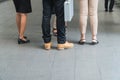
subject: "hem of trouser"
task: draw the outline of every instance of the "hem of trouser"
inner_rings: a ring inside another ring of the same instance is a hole
[[[50,43],[52,41],[44,41],[44,43]]]
[[[44,42],[44,43],[48,43],[51,42],[51,38],[43,38]]]
[[[44,43],[48,43],[52,41],[50,40],[45,40],[44,38]]]
[[[67,41],[66,40],[64,41],[58,41],[58,44],[63,44]]]

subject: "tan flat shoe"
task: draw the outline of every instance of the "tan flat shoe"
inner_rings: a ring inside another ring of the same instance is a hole
[[[57,45],[57,49],[61,50],[71,48],[75,45],[72,43],[70,43],[66,41],[64,44],[59,44]]]
[[[50,42],[48,43],[44,43],[44,47],[46,50],[50,50],[52,46],[52,43]]]

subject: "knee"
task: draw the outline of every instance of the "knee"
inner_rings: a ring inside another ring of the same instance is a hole
[[[89,16],[93,16],[97,15],[97,10],[90,9],[89,12]]]
[[[80,16],[87,16],[88,15],[88,11],[84,10],[83,10],[81,11],[80,12]]]

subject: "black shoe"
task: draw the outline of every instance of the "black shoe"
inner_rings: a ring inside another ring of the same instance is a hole
[[[114,11],[110,9],[109,12],[113,12]]]
[[[27,40],[18,39],[18,44],[23,44],[31,42],[30,41],[30,40],[25,39]]]
[[[78,43],[81,45],[83,45],[87,42],[86,41],[85,39],[81,39]]]
[[[99,41],[97,40],[92,40],[91,45],[95,45],[99,43]]]

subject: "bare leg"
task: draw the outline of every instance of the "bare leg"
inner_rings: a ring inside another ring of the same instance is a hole
[[[97,40],[97,33],[98,23],[97,16],[90,16],[91,21],[89,22],[92,23],[91,26],[92,38],[92,40]]]
[[[16,21],[18,28],[18,35],[19,33],[18,44],[30,43],[29,42],[31,41],[27,39],[24,35],[25,30],[26,26],[27,18],[27,14],[21,13],[17,13],[16,17]]]
[[[26,26],[27,20],[27,14],[20,13],[21,17],[20,28],[20,33],[19,37],[20,39],[24,39],[24,34]]]
[[[87,23],[88,9],[88,0],[80,0],[80,28],[81,36],[81,40],[85,40],[85,36],[86,32]]]
[[[97,13],[98,5],[98,0],[89,0],[89,10],[90,20],[91,28],[92,36],[92,40],[97,40],[97,36],[98,22],[98,17]]]
[[[80,16],[80,28],[81,36],[81,40],[84,40],[85,38],[86,31],[87,23],[87,16]]]

